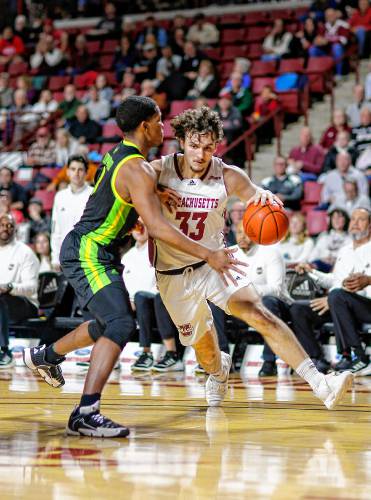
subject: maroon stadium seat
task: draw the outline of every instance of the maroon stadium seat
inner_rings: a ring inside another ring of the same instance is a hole
[[[100,56],[99,61],[99,69],[102,70],[111,70],[113,65],[114,55],[112,54],[108,54]]]
[[[241,14],[226,14],[220,17],[219,23],[221,26],[225,25],[236,24],[240,24],[241,22]]]
[[[309,204],[309,203],[317,205],[320,203],[323,185],[317,182],[313,181],[308,181],[304,183],[304,194],[303,203],[305,203]]]
[[[175,100],[171,102],[169,117],[174,117],[181,113],[187,109],[189,109],[193,107],[193,101],[189,100]]]
[[[35,190],[34,197],[39,199],[42,201],[44,210],[48,212],[52,211],[54,201],[55,193],[54,191],[49,191],[41,189],[36,191]]]
[[[307,229],[310,236],[317,235],[323,232],[327,231],[328,225],[328,216],[326,211],[320,211],[312,210],[307,213],[306,219],[307,223]]]
[[[252,43],[247,46],[247,57],[250,59],[260,59],[263,53],[262,44],[260,43]]]
[[[330,89],[333,79],[333,73],[334,61],[332,57],[323,56],[325,57],[310,57],[305,72],[308,76],[309,82],[309,87],[311,92],[320,93],[327,93]]]
[[[227,45],[229,46],[225,46],[223,52],[222,56],[222,60],[232,60],[236,58],[237,57],[247,57],[247,46],[245,45]]]
[[[164,123],[164,138],[167,139],[172,139],[174,136],[173,130],[170,123],[170,120],[165,120]]]
[[[19,62],[14,62],[10,64],[8,68],[8,72],[10,76],[19,76],[27,73],[28,71],[28,64],[25,62],[21,61]]]
[[[252,62],[251,68],[249,72],[251,77],[261,77],[271,75],[275,75],[276,71],[277,61],[261,61],[257,60]]]
[[[245,15],[243,19],[243,24],[246,26],[255,26],[259,24],[267,23],[269,17],[267,12],[263,12],[262,11],[258,12],[252,12]]]
[[[58,174],[60,170],[59,168],[47,167],[43,167],[40,169],[40,173],[51,180],[53,180]]]
[[[220,59],[221,55],[221,51],[220,47],[216,47],[218,48],[212,48],[204,49],[202,52],[209,58],[213,60],[217,61]]]
[[[100,150],[100,154],[104,155],[106,153],[111,150],[114,146],[116,144],[112,143],[103,143]]]
[[[246,29],[245,36],[245,40],[248,42],[259,42],[261,43],[267,35],[267,29],[266,27],[256,26],[251,26]]]
[[[304,69],[304,58],[296,58],[294,59],[282,59],[280,60],[278,72],[280,73],[291,72],[302,72]]]
[[[252,84],[252,90],[253,94],[260,94],[260,93],[264,87],[268,85],[272,87],[273,90],[274,86],[274,79],[273,77],[269,77],[265,78],[266,77],[262,77],[260,78],[254,78]]]
[[[51,76],[49,82],[48,87],[51,92],[63,90],[66,85],[70,83],[72,77],[68,76]]]
[[[107,122],[103,125],[102,136],[105,137],[111,137],[118,136],[122,137],[123,134],[121,130],[118,126],[114,121],[108,122]]]
[[[99,40],[97,41],[93,40],[95,41],[87,41],[87,49],[90,54],[95,54],[99,53],[100,46],[101,42]]]
[[[237,44],[242,41],[244,41],[244,36],[245,30],[243,29],[226,29],[221,32],[221,45],[228,44]]]
[[[108,53],[113,54],[118,46],[119,46],[117,40],[105,40],[103,43],[102,50],[100,50],[104,53]]]

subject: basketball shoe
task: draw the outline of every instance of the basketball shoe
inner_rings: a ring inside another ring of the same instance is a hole
[[[177,353],[171,351],[167,351],[163,357],[159,361],[153,365],[152,370],[158,372],[165,372],[184,371],[184,366],[182,360],[178,357]]]
[[[87,436],[105,438],[125,437],[129,435],[129,429],[121,425],[102,415],[99,410],[99,401],[93,405],[81,407],[82,406],[76,406],[70,416],[66,429],[67,435],[76,436]]]
[[[347,391],[350,387],[351,389],[354,378],[353,374],[349,371],[344,371],[346,372],[338,373],[334,372],[324,376],[318,387],[314,391],[315,396],[322,400],[329,411],[334,408],[343,397]]]
[[[142,352],[138,358],[131,366],[131,370],[134,371],[150,371],[152,368],[154,362],[152,353],[148,352]]]
[[[222,381],[217,380],[214,375],[209,375],[205,385],[206,398],[208,405],[212,407],[219,406],[224,399],[228,389],[228,382],[229,372],[231,367],[232,359],[230,355],[221,351],[222,376],[221,374]]]
[[[25,348],[23,352],[23,360],[25,365],[30,369],[38,372],[43,379],[50,385],[56,388],[60,387],[66,383],[63,376],[62,371],[59,365],[52,364],[45,360],[46,350],[46,345],[36,347],[30,348]]]

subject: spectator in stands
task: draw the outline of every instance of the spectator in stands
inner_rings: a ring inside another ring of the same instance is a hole
[[[346,152],[340,152],[336,158],[336,169],[331,171],[324,175],[325,176],[318,181],[323,183],[323,187],[321,195],[321,200],[323,204],[328,204],[335,203],[338,196],[342,193],[344,193],[343,184],[345,178],[352,178],[357,182],[359,195],[368,195],[368,184],[366,176],[351,165],[351,156]]]
[[[90,118],[88,110],[85,105],[79,105],[76,112],[76,117],[70,121],[69,131],[72,136],[78,140],[80,144],[91,143],[96,143],[101,135],[102,131],[102,128],[100,124]]]
[[[309,48],[309,55],[312,57],[324,56],[330,52],[335,60],[335,69],[337,77],[341,77],[343,69],[343,63],[342,59],[345,52],[345,48],[348,43],[349,37],[349,24],[341,18],[338,11],[332,7],[325,10],[325,32],[323,36],[319,35],[316,38],[313,46]]]
[[[37,317],[38,311],[37,291],[39,264],[38,259],[28,245],[16,240],[16,225],[14,220],[11,215],[2,215],[0,218],[0,259],[2,264],[0,268],[0,351],[0,369],[6,369],[14,365],[12,353],[9,347],[9,324],[25,320],[33,317]]]
[[[51,137],[50,130],[46,127],[42,127],[37,130],[36,135],[36,141],[32,143],[28,151],[27,160],[27,164],[33,166],[38,166],[55,165],[56,161],[56,143]]]
[[[339,152],[344,152],[349,153],[352,159],[354,160],[356,156],[354,148],[351,146],[350,137],[350,133],[347,131],[342,131],[337,134],[337,137],[334,143],[330,148],[327,153],[324,160],[322,172],[327,172],[336,168],[336,158]]]
[[[36,46],[35,51],[30,58],[30,64],[32,69],[37,71],[39,74],[48,75],[55,75],[67,65],[62,50],[55,46],[52,36],[48,35],[47,37],[41,38]]]
[[[39,99],[32,107],[32,111],[38,115],[41,120],[45,120],[49,118],[51,114],[55,112],[58,108],[58,102],[53,99],[53,95],[49,89],[45,89],[41,91]]]
[[[201,95],[207,98],[214,98],[218,97],[219,89],[219,84],[218,80],[216,76],[216,72],[215,68],[213,64],[210,60],[205,59],[201,61],[198,71],[197,76],[191,89],[188,93],[188,97],[192,98],[196,98],[201,96]]]
[[[321,172],[324,160],[324,150],[318,145],[314,144],[311,131],[309,127],[302,127],[299,138],[299,146],[292,148],[289,155],[288,162],[292,173],[303,174],[302,180],[313,178],[304,174],[313,174],[315,179],[319,174]]]
[[[134,66],[133,71],[136,76],[137,81],[141,82],[146,79],[152,80],[156,78],[156,71],[158,59],[157,50],[155,45],[151,43],[147,43],[143,45],[143,56]]]
[[[13,90],[9,85],[9,74],[4,72],[0,74],[0,109],[6,109],[11,107],[13,102]]]
[[[42,201],[38,198],[31,198],[27,208],[28,217],[30,222],[29,227],[30,230],[29,235],[30,240],[32,241],[38,233],[50,233],[51,225],[51,221],[50,217],[44,210]]]
[[[351,132],[352,136],[352,143],[358,156],[371,144],[371,109],[367,106],[363,106],[360,112],[360,122],[359,126],[353,127]]]
[[[211,23],[206,21],[204,13],[198,13],[194,18],[194,23],[190,27],[187,35],[187,39],[195,43],[202,49],[214,46],[218,43],[219,39],[219,32],[215,25]]]
[[[20,89],[26,91],[27,101],[31,105],[34,101],[37,93],[36,91],[32,86],[32,80],[30,76],[26,75],[22,75],[17,77],[15,90]]]
[[[74,118],[78,107],[81,103],[76,97],[76,90],[74,84],[68,84],[64,89],[64,97],[63,101],[59,103],[59,108],[62,112],[62,118],[66,120],[70,120]]]
[[[333,113],[332,123],[323,134],[320,141],[320,145],[326,150],[327,150],[332,146],[336,139],[337,135],[340,131],[346,131],[350,132],[351,130],[348,125],[346,115],[343,109],[335,109]]]
[[[97,67],[97,54],[94,54],[89,51],[86,38],[83,34],[79,34],[76,38],[74,44],[69,51],[67,57],[67,61],[68,67],[66,68],[66,72],[73,75],[80,74],[84,73],[88,71],[93,70]]]
[[[351,177],[344,179],[343,185],[343,189],[339,192],[334,194],[334,200],[329,209],[332,210],[338,207],[346,211],[348,213],[349,217],[353,211],[357,208],[363,207],[364,208],[371,209],[371,205],[370,198],[367,194],[359,194],[359,190],[357,181]]]
[[[111,2],[106,2],[104,9],[104,15],[101,20],[97,24],[95,30],[89,32],[89,36],[93,35],[98,36],[105,38],[118,38],[119,34],[121,30],[121,21],[120,17],[116,14],[116,8],[115,4]]]
[[[295,33],[290,43],[289,49],[291,57],[299,58],[300,57],[307,57],[309,49],[312,47],[315,42],[316,38],[320,35],[324,36],[324,27],[316,22],[316,20],[308,16],[304,21],[302,29]]]
[[[158,93],[156,90],[156,86],[154,81],[150,80],[144,80],[141,85],[141,90],[140,95],[152,98],[157,104],[161,111],[162,111],[166,110],[167,106],[167,102],[166,95],[165,93]]]
[[[274,21],[272,29],[266,38],[264,39],[263,46],[264,55],[260,58],[264,61],[276,60],[281,58],[289,53],[289,46],[292,39],[292,34],[285,29],[285,25],[283,20],[277,17]]]
[[[99,92],[101,98],[106,100],[110,102],[112,101],[114,93],[113,89],[108,84],[107,78],[105,74],[103,73],[102,73],[97,76],[95,83],[95,87],[96,86]]]
[[[24,222],[24,216],[22,211],[16,208],[12,208],[12,194],[10,190],[0,188],[0,215],[6,214],[10,214],[15,220],[16,224],[20,224]]]
[[[11,26],[6,26],[3,30],[2,35],[0,39],[0,64],[6,65],[13,62],[17,62],[21,61],[24,54],[25,50],[24,44],[22,40],[19,36],[15,35]]]
[[[371,278],[370,274],[371,260],[370,228],[371,228],[370,212],[366,209],[358,208],[353,211],[349,227],[349,233],[353,241],[340,250],[332,273],[326,274],[311,268],[308,264],[299,266],[298,270],[308,272],[321,286],[331,290],[327,296],[312,301],[310,306],[300,305],[295,306],[297,310],[294,319],[303,335],[313,348],[309,349],[302,343],[306,351],[311,357],[311,350],[319,348],[313,332],[313,327],[333,320],[338,352],[342,355],[341,359],[334,367],[336,371],[351,370],[359,375],[369,375],[371,371],[369,358],[366,354],[358,332],[360,324],[371,322]]]
[[[351,127],[356,127],[360,126],[361,120],[360,112],[363,107],[367,107],[371,110],[371,103],[365,100],[365,96],[364,87],[362,84],[356,84],[353,88],[354,101],[346,107],[346,112],[349,123]]]
[[[232,99],[233,105],[239,110],[241,114],[245,117],[250,113],[253,103],[253,98],[251,92],[248,87],[243,86],[243,76],[240,72],[234,71],[231,75],[229,82],[230,84],[225,86],[221,92],[225,93],[229,93],[232,95]]]
[[[12,200],[11,209],[24,210],[26,207],[28,199],[27,194],[24,188],[19,184],[14,181],[14,171],[6,166],[0,167],[0,190],[6,190],[10,192]]]
[[[89,90],[86,97],[83,101],[87,109],[92,120],[99,122],[108,119],[110,115],[110,103],[99,94],[98,90],[95,86],[91,86]]]
[[[235,201],[231,206],[228,212],[227,224],[226,229],[225,235],[226,241],[227,246],[232,246],[237,243],[236,236],[237,229],[238,225],[242,220],[244,214],[246,210],[246,207],[244,203],[240,201]]]
[[[13,144],[18,145],[23,135],[33,129],[37,122],[35,119],[35,114],[31,113],[32,107],[28,103],[27,99],[27,95],[25,91],[21,89],[17,89],[13,95],[14,103],[12,107],[11,105],[10,111],[12,114],[13,124],[14,128],[13,133]]]
[[[174,72],[179,70],[182,60],[180,55],[173,54],[172,48],[170,45],[166,45],[161,49],[162,57],[157,61],[156,72],[156,77],[158,81],[162,81],[169,77],[171,77]]]
[[[304,215],[296,211],[290,218],[289,229],[288,233],[285,239],[278,244],[278,247],[287,265],[291,267],[296,263],[309,261],[308,259],[314,247],[314,242],[308,235],[306,227],[306,221]]]
[[[220,92],[215,110],[219,115],[222,121],[224,134],[228,144],[230,144],[243,133],[243,118],[241,113],[233,104],[233,95],[227,90],[225,90]],[[243,169],[245,160],[244,147],[244,143],[242,142],[231,150],[228,154],[229,161]]]
[[[34,34],[31,28],[29,28],[27,24],[27,20],[26,16],[22,15],[18,15],[15,19],[14,24],[14,34],[22,39],[23,43],[25,46],[29,44]]]
[[[68,43],[69,41],[68,32],[56,29],[54,25],[54,21],[48,18],[43,21],[42,32],[40,33],[39,40],[47,39],[51,39],[54,43],[52,45],[56,47],[64,54],[68,49]]]
[[[196,44],[190,41],[187,41],[184,46],[184,53],[181,64],[180,68],[180,72],[187,78],[192,82],[197,78],[199,66],[202,59],[202,54],[198,50]]]
[[[332,269],[336,260],[339,250],[348,242],[349,238],[347,231],[349,223],[349,217],[347,212],[340,208],[335,208],[329,212],[329,224],[327,232],[321,233],[316,240],[314,248],[311,253],[308,260],[317,269],[324,272],[330,272]]]
[[[184,53],[185,53],[186,35],[186,30],[183,28],[176,28],[174,31],[173,35],[169,42],[172,48],[174,54],[178,55],[182,57],[183,57]]]
[[[176,328],[163,304],[156,286],[155,270],[151,265],[148,258],[148,232],[140,220],[132,234],[137,243],[122,257],[122,263],[124,267],[123,275],[132,305],[135,311],[139,327],[139,344],[144,349],[131,368],[134,371],[148,371],[153,369],[157,371],[181,371],[185,368],[178,354],[175,340],[177,333]],[[152,329],[156,324],[167,352],[155,365],[151,348]]]
[[[52,271],[51,256],[50,240],[50,236],[48,232],[38,232],[34,238],[34,246],[36,255],[39,260],[40,264],[39,270],[39,274]]]
[[[55,164],[61,167],[67,164],[69,157],[77,153],[79,145],[78,141],[72,137],[68,130],[60,128],[55,131],[55,147],[56,159]]]
[[[266,84],[263,88],[259,96],[255,101],[254,110],[252,117],[253,121],[258,121],[273,111],[278,108],[279,103],[276,95],[270,86]]]
[[[160,27],[156,24],[156,19],[152,16],[147,16],[144,21],[144,25],[143,30],[139,33],[136,41],[136,45],[141,49],[145,45],[146,41],[146,37],[148,34],[152,34],[155,36],[158,47],[164,47],[167,43],[167,35],[166,30]]]
[[[51,247],[52,251],[52,264],[54,269],[58,271],[60,270],[59,256],[62,243],[65,237],[81,217],[87,201],[92,191],[92,187],[86,183],[86,178],[88,165],[86,159],[82,156],[75,155],[69,158],[67,172],[70,182],[68,187],[58,192],[55,197],[52,215]]]
[[[361,171],[367,176],[369,181],[371,180],[371,144],[368,144],[367,146],[361,153],[357,158],[355,165],[356,168]]]
[[[299,176],[287,173],[287,162],[284,156],[277,156],[274,161],[273,166],[273,175],[263,179],[261,183],[263,188],[268,189],[278,196],[284,203],[286,208],[294,210],[300,210],[300,203],[303,193],[303,187]]]
[[[355,35],[357,39],[358,43],[358,52],[360,57],[369,57],[370,53],[370,49],[369,45],[370,41],[368,37],[369,37],[371,29],[371,9],[370,4],[368,0],[358,0],[358,8],[353,13],[349,21],[350,26],[352,31]]]
[[[121,81],[124,73],[129,69],[131,70],[134,66],[138,56],[134,45],[128,36],[124,35],[120,41],[120,46],[116,49],[113,63],[113,67],[116,73],[116,80]]]

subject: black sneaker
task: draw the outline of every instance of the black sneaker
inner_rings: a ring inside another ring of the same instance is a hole
[[[152,368],[153,371],[161,372],[165,372],[184,371],[184,366],[182,360],[180,360],[176,354],[171,351],[167,351],[165,354]]]
[[[14,366],[15,364],[12,353],[10,351],[4,352],[0,351],[0,370],[5,370]]]
[[[259,377],[265,377],[276,376],[277,374],[277,367],[275,362],[268,361],[264,361],[262,366],[258,374]]]
[[[24,363],[28,368],[32,370],[36,370],[40,375],[47,383],[53,387],[58,388],[65,384],[65,381],[60,366],[52,364],[46,361],[45,357],[46,353],[46,345],[36,347],[32,348],[25,348],[23,352],[23,359]]]
[[[334,369],[335,371],[339,371],[340,372],[350,370],[352,367],[352,361],[349,357],[343,356],[342,357],[339,362],[335,364]]]
[[[150,371],[152,368],[154,362],[152,353],[144,352],[143,352],[131,367],[132,372],[133,371]]]
[[[67,435],[76,436],[86,436],[106,438],[124,437],[128,436],[130,432],[128,428],[116,423],[104,416],[99,411],[99,403],[88,407],[83,407],[76,406],[69,419],[66,429]]]
[[[369,359],[370,358],[361,358],[357,357],[352,361],[352,365],[350,369],[356,376],[364,376],[371,375],[371,363]]]
[[[331,366],[329,362],[323,358],[319,359],[312,359],[313,362],[315,366],[320,373],[327,374],[331,367]]]

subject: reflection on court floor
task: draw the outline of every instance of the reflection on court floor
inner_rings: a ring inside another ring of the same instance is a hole
[[[104,412],[115,420],[128,424],[132,431],[130,439],[106,440],[87,438],[67,438],[63,432],[66,420],[81,391],[84,377],[70,374],[62,391],[50,388],[22,368],[0,373],[0,469],[1,499],[15,498],[40,499],[106,498],[153,499],[243,499],[247,498],[310,499],[370,499],[371,469],[370,408],[371,396],[371,378],[359,378],[339,409],[332,412],[327,411],[300,379],[293,377],[267,380],[232,378],[228,397],[222,408],[207,409],[204,398],[204,379],[182,374],[134,377],[127,373],[115,372],[104,394]]]

